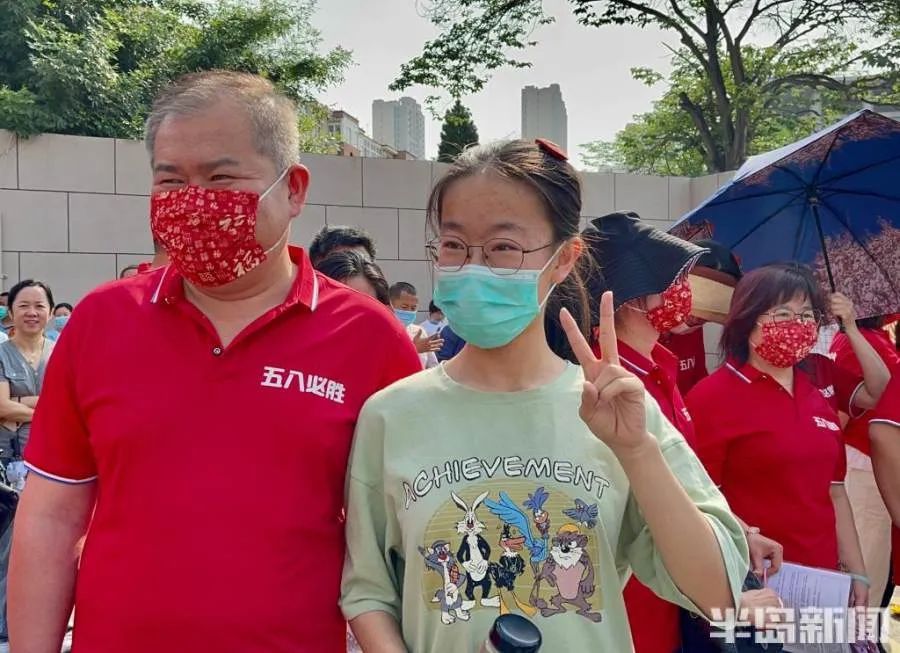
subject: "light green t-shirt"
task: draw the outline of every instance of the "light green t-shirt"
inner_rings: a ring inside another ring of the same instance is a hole
[[[628,479],[611,450],[592,434],[578,416],[584,374],[572,364],[555,381],[538,389],[512,393],[483,393],[455,383],[441,366],[405,379],[370,398],[359,418],[348,478],[347,551],[342,590],[342,608],[348,620],[368,611],[382,610],[398,618],[407,647],[414,653],[466,653],[477,650],[501,610],[528,615],[542,631],[545,651],[629,651],[633,648],[621,590],[631,571],[662,597],[699,612],[674,584],[664,566],[630,489]],[[736,598],[749,564],[744,534],[726,503],[681,435],[666,421],[653,399],[647,396],[647,429],[658,438],[666,461],[716,533]]]

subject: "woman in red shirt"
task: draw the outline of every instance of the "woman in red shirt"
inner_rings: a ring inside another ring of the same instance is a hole
[[[615,322],[621,364],[641,379],[648,393],[657,401],[663,413],[693,447],[693,425],[677,386],[678,358],[658,343],[660,335],[683,323],[691,311],[691,294],[686,274],[705,250],[643,223],[635,213],[614,213],[595,220],[581,233],[596,264],[595,273],[587,280],[591,297],[599,297],[607,290],[612,290],[616,307]],[[673,653],[680,649],[681,641],[679,607],[663,600],[632,576],[623,591],[636,653]],[[596,354],[601,354],[595,337],[592,344]]]
[[[879,607],[888,581],[891,552],[891,519],[874,477],[869,435],[869,422],[872,412],[861,413],[857,412],[841,419],[847,419],[844,429],[848,469],[846,487],[853,511],[867,570],[872,582],[870,601],[872,607]],[[872,346],[888,367],[893,376],[900,374],[900,356],[885,327],[889,316],[880,316],[857,321],[858,330]],[[838,333],[834,338],[830,350],[835,360],[835,365],[850,374],[857,375],[861,373],[860,364],[853,350],[851,341],[846,333]]]
[[[691,390],[686,403],[695,420],[698,454],[750,534],[764,534],[784,545],[784,560],[815,567],[846,570],[854,575],[852,605],[866,607],[869,585],[844,484],[846,462],[838,416],[821,391],[796,367],[811,351],[828,308],[825,298],[808,268],[793,264],[765,266],[746,275],[736,288],[721,343],[729,362]],[[848,411],[850,401],[861,408],[874,407],[889,378],[887,369],[855,327],[852,305],[841,295],[832,296],[831,313],[843,320],[864,370],[864,384],[849,397],[841,398]]]
[[[614,213],[595,220],[581,233],[595,264],[586,281],[591,297],[600,297],[606,290],[612,290],[615,301],[615,322],[620,363],[642,380],[648,394],[656,400],[662,412],[681,433],[692,447],[696,446],[693,422],[678,386],[678,358],[659,342],[661,336],[685,323],[691,312],[692,296],[688,273],[706,249],[672,236],[643,222],[633,213]],[[636,653],[672,653],[681,649],[680,608],[658,597],[633,576],[623,590]],[[742,605],[751,608],[778,607],[777,596],[768,591],[745,593]],[[777,543],[757,537],[752,554],[760,558],[770,556],[779,548]],[[593,342],[594,354],[601,355],[596,337]],[[592,314],[592,325],[597,326],[597,316]]]

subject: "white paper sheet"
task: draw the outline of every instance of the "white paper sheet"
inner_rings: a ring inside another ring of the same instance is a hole
[[[847,608],[851,591],[852,581],[851,577],[839,572],[815,568],[789,563],[784,563],[778,573],[769,577],[767,585],[779,594],[786,607],[795,609],[795,623],[801,624],[801,611],[805,608]],[[792,653],[846,653],[852,650],[850,644],[824,644],[809,643],[805,644],[785,644],[784,651]],[[838,624],[831,623],[831,628],[841,628]],[[841,633],[846,639],[846,629]],[[823,634],[827,626],[823,624]],[[802,624],[798,629],[798,634],[802,628]],[[841,641],[839,635],[836,641]]]

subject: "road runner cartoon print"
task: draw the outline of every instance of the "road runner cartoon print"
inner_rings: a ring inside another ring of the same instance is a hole
[[[424,534],[427,544],[419,547],[426,564],[423,580],[423,600],[434,609],[441,611],[441,622],[449,626],[459,620],[467,620],[472,610],[491,610],[503,614],[516,611],[530,617],[552,618],[568,613],[598,624],[602,619],[602,593],[599,569],[599,551],[593,530],[597,524],[598,508],[596,502],[566,495],[563,491],[519,479],[497,479],[493,482],[471,486],[462,491],[447,491],[447,499],[430,520]]]

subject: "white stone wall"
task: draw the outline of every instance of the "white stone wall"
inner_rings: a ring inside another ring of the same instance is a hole
[[[141,142],[47,134],[28,139],[18,139],[9,132],[0,131],[0,269],[6,289],[22,278],[31,277],[47,281],[59,301],[77,302],[91,287],[114,278],[122,267],[151,258],[152,246],[147,221],[150,175],[148,159]],[[442,174],[447,165],[433,162],[304,155],[303,160],[313,176],[306,209],[293,225],[291,242],[305,246],[323,224],[356,224],[368,230],[377,241],[379,262],[390,281],[408,280],[418,288],[424,308],[431,296],[431,278],[424,254],[426,200],[434,179]],[[616,174],[584,173],[584,216],[586,220],[616,210],[632,210],[663,229],[728,180],[727,174],[695,179]]]

